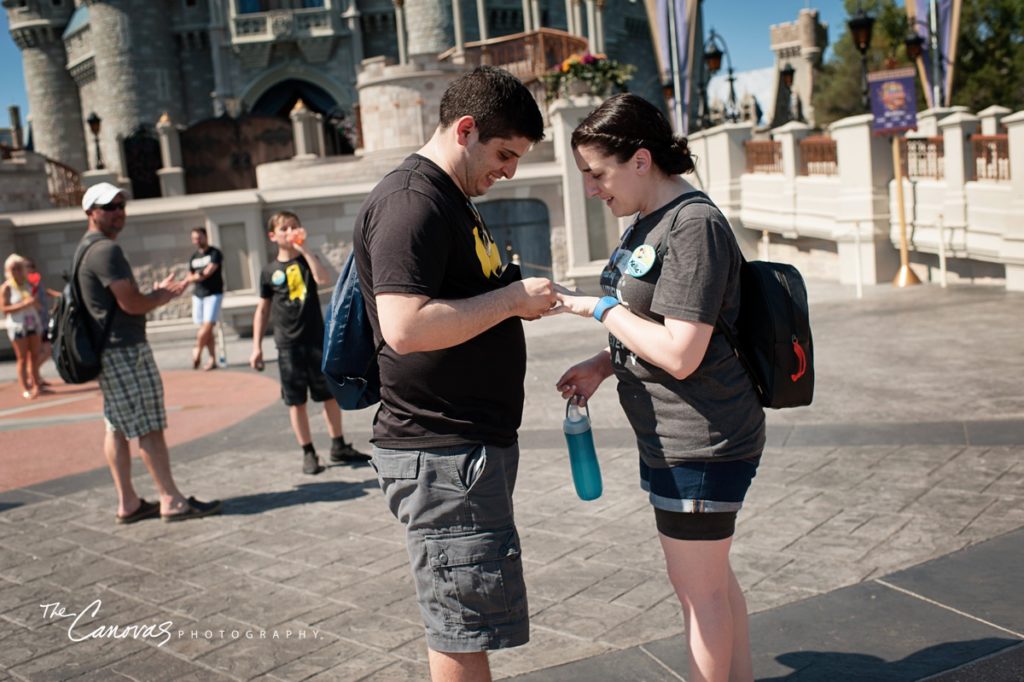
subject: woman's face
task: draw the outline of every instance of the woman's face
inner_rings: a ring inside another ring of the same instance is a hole
[[[587,197],[599,197],[616,217],[628,216],[637,213],[641,207],[641,198],[643,194],[643,177],[637,173],[636,155],[625,162],[620,162],[613,156],[606,156],[594,146],[581,145],[574,150],[575,163],[583,176],[585,190]]]
[[[9,277],[18,284],[24,284],[26,277],[26,271],[24,263],[15,263],[9,270]]]

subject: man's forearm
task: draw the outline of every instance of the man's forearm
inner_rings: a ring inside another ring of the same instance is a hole
[[[515,314],[513,300],[505,288],[465,299],[429,299],[407,318],[407,323],[400,325],[388,325],[382,321],[386,341],[395,351],[401,354],[438,350],[458,345],[475,337]],[[386,315],[381,309],[378,302],[378,315]]]
[[[256,349],[262,349],[262,338],[264,334],[266,325],[266,316],[262,309],[258,307],[254,315],[253,326],[253,347]]]

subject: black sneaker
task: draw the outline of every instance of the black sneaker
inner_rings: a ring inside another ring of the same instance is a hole
[[[319,474],[325,470],[324,466],[320,464],[318,457],[315,452],[304,452],[303,474],[314,475]]]
[[[339,445],[335,443],[332,446],[329,456],[330,461],[334,463],[358,463],[371,461],[371,456],[360,452],[354,449],[350,443],[343,443]]]

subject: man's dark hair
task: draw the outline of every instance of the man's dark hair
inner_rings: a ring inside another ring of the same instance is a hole
[[[480,141],[484,143],[495,137],[509,139],[513,137],[523,137],[535,143],[543,139],[543,119],[534,97],[520,81],[507,71],[492,66],[481,66],[453,81],[442,96],[440,107],[440,126],[447,129],[463,116],[472,116],[478,129]]]
[[[571,137],[572,149],[585,145],[594,147],[604,155],[615,157],[620,164],[628,161],[638,149],[645,148],[650,152],[653,163],[666,175],[671,175],[693,172],[695,165],[685,137],[673,134],[672,127],[659,109],[644,99],[636,95],[624,93],[609,98],[583,120],[574,131]]]
[[[207,231],[205,227],[199,226],[200,227],[196,227],[192,228],[191,232],[194,233],[200,233],[204,235],[205,236],[207,235]]]

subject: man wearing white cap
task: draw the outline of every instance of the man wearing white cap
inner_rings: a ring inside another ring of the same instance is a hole
[[[180,295],[187,284],[170,274],[146,295],[139,290],[130,265],[116,239],[124,228],[126,199],[120,188],[109,183],[98,183],[85,192],[82,204],[88,218],[88,228],[76,251],[75,260],[81,259],[78,275],[78,284],[93,327],[94,337],[99,338],[107,328],[107,336],[101,357],[100,387],[104,397],[105,437],[104,450],[119,498],[117,523],[132,523],[158,514],[166,521],[178,521],[220,513],[221,501],[201,502],[193,497],[185,498],[174,483],[164,433],[167,424],[162,382],[146,337],[146,314]],[[143,459],[153,478],[160,496],[159,504],[138,497],[132,483],[129,441],[137,437]]]

